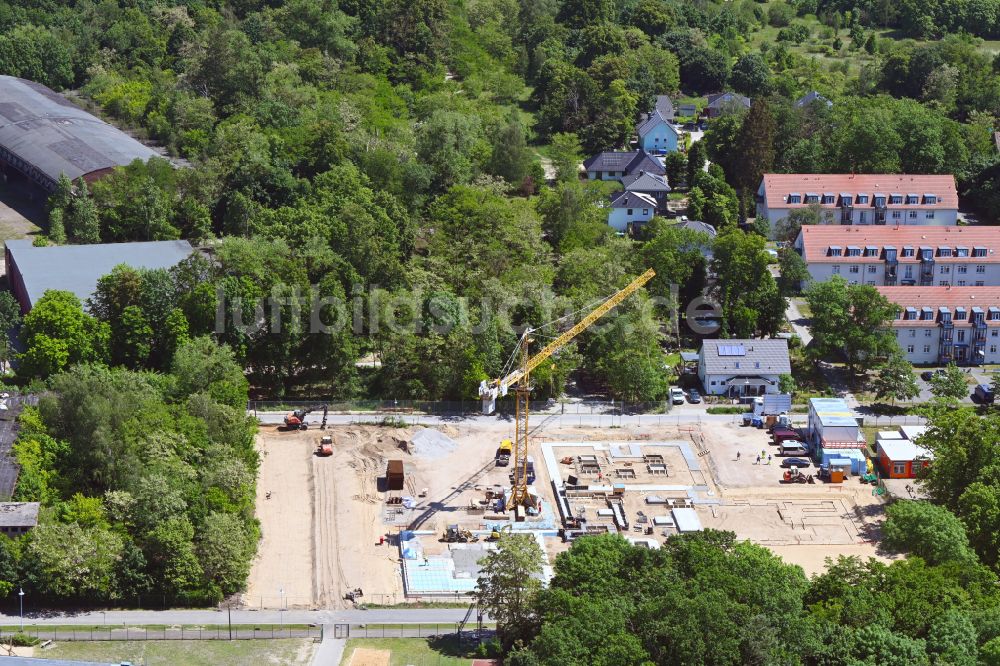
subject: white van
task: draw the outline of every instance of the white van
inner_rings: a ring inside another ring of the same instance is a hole
[[[803,442],[794,440],[784,440],[779,446],[779,456],[805,456],[809,454]]]

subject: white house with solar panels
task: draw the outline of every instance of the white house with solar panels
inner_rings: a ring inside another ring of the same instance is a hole
[[[706,394],[737,398],[779,394],[780,376],[791,372],[787,343],[785,339],[730,339],[726,340],[704,340],[699,355],[698,374]]]

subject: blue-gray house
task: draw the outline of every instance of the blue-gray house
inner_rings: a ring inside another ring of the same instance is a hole
[[[654,110],[645,120],[638,125],[636,129],[640,148],[650,153],[661,154],[678,150],[679,134],[675,127],[663,116],[659,110]]]

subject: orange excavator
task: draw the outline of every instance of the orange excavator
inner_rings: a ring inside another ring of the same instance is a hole
[[[290,430],[308,430],[308,424],[306,420],[307,415],[314,411],[322,409],[323,413],[322,423],[319,429],[326,429],[328,410],[328,404],[321,405],[295,410],[287,414],[284,418],[284,428]]]

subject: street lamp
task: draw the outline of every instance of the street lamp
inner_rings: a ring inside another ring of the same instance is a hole
[[[23,633],[23,600],[24,594],[23,587],[19,589],[20,613],[20,632]]]
[[[280,618],[280,623],[283,628],[283,613],[285,605],[284,595],[284,591],[283,587],[279,588],[280,602],[279,614]]]

